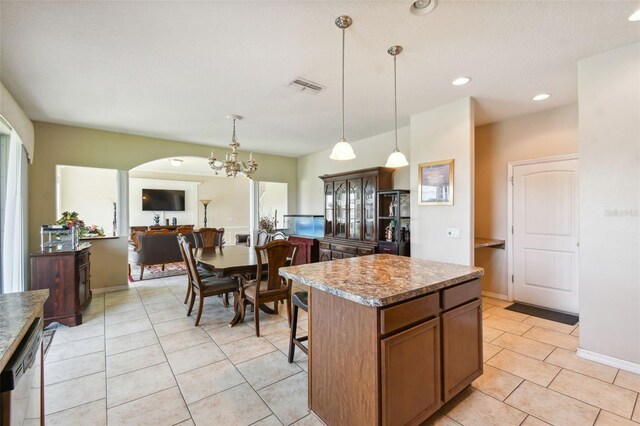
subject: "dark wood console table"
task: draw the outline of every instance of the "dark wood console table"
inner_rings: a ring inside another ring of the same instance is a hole
[[[82,310],[90,303],[92,296],[90,285],[90,243],[84,242],[74,251],[47,250],[31,253],[31,290],[48,289],[51,295],[44,306],[45,325],[55,321],[69,326],[82,325]]]

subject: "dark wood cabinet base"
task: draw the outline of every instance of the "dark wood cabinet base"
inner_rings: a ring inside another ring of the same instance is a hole
[[[90,244],[84,243],[79,250],[72,251],[57,251],[37,252],[31,254],[31,290],[49,289],[51,295],[44,306],[44,318],[46,326],[55,321],[68,326],[74,326],[82,324],[82,310],[91,302],[92,294],[90,287]]]
[[[447,401],[460,392],[482,374],[482,319],[479,280],[473,280],[385,307],[365,306],[313,288],[309,291],[309,408],[328,425],[419,425],[430,417]]]

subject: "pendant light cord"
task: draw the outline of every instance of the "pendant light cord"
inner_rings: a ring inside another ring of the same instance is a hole
[[[342,32],[342,140],[345,140],[345,30],[343,27]]]
[[[396,65],[396,55],[393,56],[394,62],[394,98],[395,120],[395,150],[398,151],[398,124],[397,101],[397,88]]]

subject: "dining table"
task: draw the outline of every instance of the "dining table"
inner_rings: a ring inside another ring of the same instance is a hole
[[[221,276],[230,277],[236,277],[239,281],[244,277],[256,274],[258,262],[254,248],[241,245],[224,246],[205,248],[195,248],[193,251],[194,257],[197,263],[204,268]],[[235,300],[234,305],[235,315],[229,325],[233,326],[240,322],[242,317],[239,307],[239,303]],[[270,308],[265,305],[260,305],[259,309],[268,314],[277,314],[275,310]],[[265,255],[262,260],[265,267],[268,263],[268,261]]]

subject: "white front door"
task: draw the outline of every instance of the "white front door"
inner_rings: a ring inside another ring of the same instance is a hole
[[[579,300],[578,277],[578,229],[578,159],[566,159],[557,161],[550,161],[513,166],[513,266],[514,300],[525,303],[571,313],[578,313]]]

